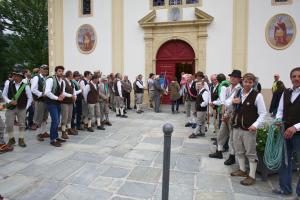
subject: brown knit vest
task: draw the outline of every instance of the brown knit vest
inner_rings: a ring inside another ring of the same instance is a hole
[[[98,91],[97,91],[92,83],[89,83],[90,87],[90,90],[87,96],[87,103],[90,104],[95,104],[99,102],[99,96]]]
[[[65,86],[65,92],[73,95],[73,91],[74,89],[72,85],[73,84],[69,85],[70,84],[66,81],[68,80],[64,80]],[[62,103],[65,104],[73,104],[73,100],[72,97],[65,97]]]

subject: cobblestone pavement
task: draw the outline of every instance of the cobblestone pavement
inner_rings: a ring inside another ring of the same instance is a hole
[[[263,182],[258,175],[256,186],[246,187],[239,184],[240,178],[230,178],[230,172],[237,169],[237,165],[230,167],[223,166],[224,160],[210,159],[207,154],[214,149],[210,140],[212,134],[210,129],[205,138],[190,139],[186,138],[192,132],[192,128],[184,128],[185,118],[183,113],[171,114],[168,107],[163,107],[163,112],[158,114],[148,111],[140,115],[130,110],[128,114],[129,118],[125,119],[115,118],[112,112],[111,119],[113,126],[107,127],[105,131],[85,132],[80,132],[78,136],[73,136],[60,148],[55,148],[49,145],[49,141],[39,142],[35,139],[37,132],[31,131],[26,132],[27,147],[23,149],[17,146],[13,152],[0,154],[0,194],[8,199],[37,200],[45,200],[50,199],[63,200],[68,199],[75,200],[94,199],[101,200],[107,199],[116,200],[161,199],[161,187],[163,148],[163,140],[162,127],[164,123],[169,122],[174,125],[174,132],[172,138],[172,146],[170,180],[170,199],[175,200],[259,200],[283,199],[271,194],[272,185],[277,187],[277,175],[271,176],[267,182]]]

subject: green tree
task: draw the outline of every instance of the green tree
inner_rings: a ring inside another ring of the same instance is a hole
[[[6,58],[6,64],[12,66],[17,63],[24,65],[29,68],[33,68],[42,64],[48,64],[48,17],[47,0],[0,0],[0,23],[7,34],[1,36],[7,41],[3,41],[8,45],[3,53]]]

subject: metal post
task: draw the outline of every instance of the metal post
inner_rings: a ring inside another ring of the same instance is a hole
[[[164,138],[164,147],[163,164],[163,168],[162,187],[162,200],[168,200],[169,192],[169,182],[170,164],[170,158],[171,142],[171,138],[173,130],[173,125],[169,123],[168,123],[163,126]]]

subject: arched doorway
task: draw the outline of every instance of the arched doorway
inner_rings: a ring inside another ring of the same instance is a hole
[[[195,69],[195,54],[193,48],[187,43],[181,40],[169,40],[160,47],[157,53],[156,58],[156,74],[165,74],[169,83],[173,78],[175,76],[177,77],[178,81],[180,81],[181,75],[182,72],[189,73],[194,73]],[[164,94],[162,101],[162,103],[166,104],[170,104],[170,99],[169,95],[165,96]]]

